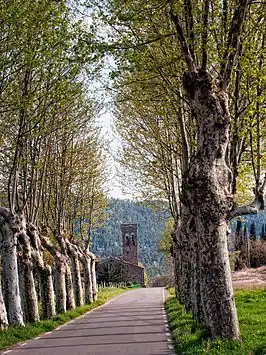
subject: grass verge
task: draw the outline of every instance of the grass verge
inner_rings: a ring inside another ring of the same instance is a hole
[[[99,291],[98,296],[98,300],[91,304],[80,307],[74,309],[61,314],[59,314],[48,320],[42,320],[39,322],[32,324],[26,324],[25,327],[11,327],[5,331],[0,331],[0,350],[8,348],[18,343],[38,336],[46,332],[53,330],[59,326],[91,310],[104,304],[112,298],[126,291],[126,288],[106,288]]]
[[[236,291],[236,301],[242,338],[242,342],[233,341],[229,341],[222,339],[210,340],[207,331],[193,320],[191,313],[185,312],[184,308],[173,296],[166,301],[166,310],[168,314],[169,325],[172,332],[173,340],[177,354],[188,354],[236,355],[266,355],[266,290],[256,290],[254,291]]]

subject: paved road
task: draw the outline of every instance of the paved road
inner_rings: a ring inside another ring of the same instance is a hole
[[[164,315],[163,304],[164,292],[162,288],[141,289],[133,290],[119,296],[106,305],[87,314],[41,337],[20,345],[8,351],[8,355],[168,355],[172,353],[169,349],[166,333],[167,329],[166,319]]]

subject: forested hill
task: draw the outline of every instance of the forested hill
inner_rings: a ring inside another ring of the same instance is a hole
[[[122,237],[120,229],[120,223],[138,223],[139,249],[139,259],[145,266],[150,277],[159,274],[163,274],[167,273],[166,266],[163,253],[158,251],[158,245],[168,216],[167,212],[156,212],[152,209],[141,204],[129,200],[111,199],[109,201],[109,209],[110,218],[104,227],[98,229],[92,233],[92,252],[102,257],[113,256],[122,256]]]

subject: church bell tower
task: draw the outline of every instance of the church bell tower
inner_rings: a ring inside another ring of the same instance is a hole
[[[121,224],[121,229],[123,241],[123,258],[124,260],[133,264],[138,265],[138,229],[137,224]]]

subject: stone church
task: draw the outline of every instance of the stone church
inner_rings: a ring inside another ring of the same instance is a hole
[[[105,259],[99,261],[96,266],[97,278],[98,283],[104,282],[108,283],[111,282],[118,283],[122,282],[129,283],[137,283],[144,287],[144,267],[138,265],[138,231],[137,224],[121,224],[121,228],[123,245],[123,256],[119,258],[113,257],[111,256]]]

